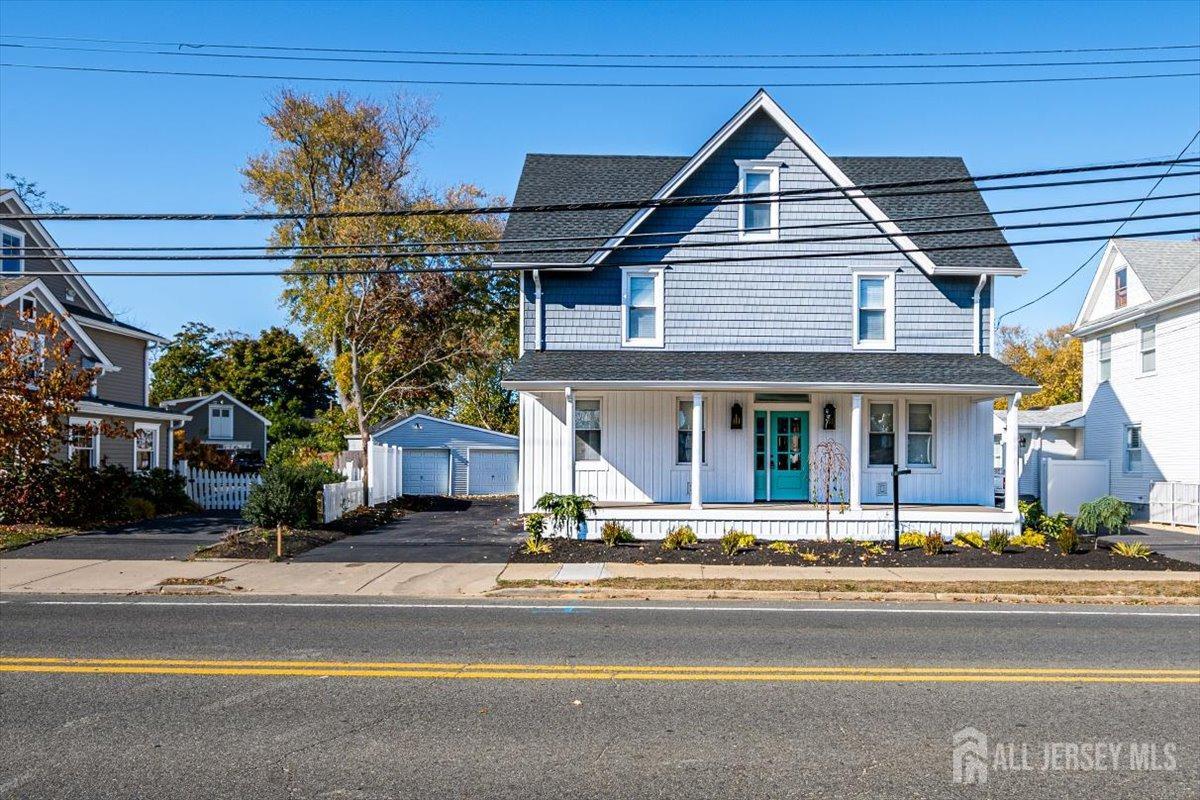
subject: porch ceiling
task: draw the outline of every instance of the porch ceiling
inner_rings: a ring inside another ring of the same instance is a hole
[[[1037,389],[1036,384],[990,356],[950,353],[696,351],[642,350],[553,350],[525,352],[502,382],[507,388],[526,391],[549,390],[565,387],[619,389],[718,389],[731,390],[804,389],[818,391],[907,391],[974,394],[1000,394]]]

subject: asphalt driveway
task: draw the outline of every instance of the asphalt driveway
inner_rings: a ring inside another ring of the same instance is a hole
[[[1103,544],[1118,541],[1143,544],[1161,555],[1191,563],[1200,564],[1200,535],[1187,529],[1173,530],[1158,526],[1133,524],[1127,534],[1116,536],[1106,536],[1099,538]]]
[[[522,534],[515,496],[500,498],[430,498],[418,501],[425,509],[409,511],[401,519],[365,534],[345,538],[297,556],[296,561],[325,562],[382,562],[503,563]]]
[[[184,560],[199,547],[213,544],[232,527],[243,524],[237,512],[208,511],[196,514],[158,518],[36,543],[5,554],[4,558],[29,558],[119,560],[156,560],[163,559]]]

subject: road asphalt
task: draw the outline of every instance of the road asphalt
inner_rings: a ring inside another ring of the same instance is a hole
[[[415,602],[369,600],[8,596],[0,609],[0,797],[487,798],[745,798],[1194,797],[1200,776],[1200,615],[1192,608],[834,604]],[[951,735],[969,725],[989,737],[987,785],[966,787],[953,783]],[[1043,752],[1099,742],[1118,748],[1117,769],[1077,770],[1079,759],[1058,759],[1058,769],[1040,770]],[[1012,741],[1018,757],[1025,742],[1030,770],[998,770],[991,751]],[[1129,770],[1130,743],[1154,748],[1156,770]],[[48,659],[138,659],[136,664],[57,662]]]

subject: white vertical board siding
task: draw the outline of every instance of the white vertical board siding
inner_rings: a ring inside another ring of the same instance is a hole
[[[1150,375],[1141,375],[1140,328],[1136,321],[1112,330],[1111,380],[1099,382],[1099,335],[1091,335],[1083,344],[1083,397],[1085,408],[1084,458],[1109,461],[1111,493],[1125,501],[1140,505],[1149,503],[1150,485],[1158,481],[1200,482],[1200,304],[1192,304],[1156,315],[1156,371]],[[1125,428],[1129,424],[1141,425],[1143,454],[1141,470],[1130,472],[1125,469]]]

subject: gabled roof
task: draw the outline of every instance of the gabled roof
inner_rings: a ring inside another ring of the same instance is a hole
[[[1200,289],[1200,241],[1133,239],[1117,238],[1113,243],[1137,275],[1153,301],[1160,301],[1172,296]]]
[[[120,371],[120,367],[114,364],[67,310],[39,277],[33,276],[19,276],[0,280],[0,306],[6,306],[24,296],[32,295],[43,305],[53,311],[76,342],[107,372]]]
[[[398,417],[372,427],[369,432],[373,435],[381,434],[412,421],[421,419],[487,434],[511,439],[515,444],[518,440],[517,436],[476,426],[445,419],[424,413],[416,413],[402,417]],[[358,438],[356,435],[350,438]]]
[[[179,398],[162,401],[159,405],[163,408],[173,408],[184,405],[180,413],[189,414],[196,409],[218,399],[222,398],[238,406],[261,421],[268,427],[272,424],[268,419],[226,391],[222,390],[212,394],[198,397]]]
[[[1020,274],[1022,268],[1000,232],[919,235],[932,229],[985,227],[996,225],[979,191],[927,194],[928,189],[857,190],[858,185],[946,178],[964,178],[952,188],[975,187],[961,158],[954,157],[828,157],[765,92],[760,91],[693,156],[594,156],[534,154],[527,157],[513,203],[520,205],[668,198],[744,124],[759,112],[766,113],[797,145],[883,232],[902,235],[893,240],[900,249],[968,244],[997,244],[996,248],[911,253],[908,257],[926,272],[999,271]],[[615,245],[635,229],[653,212],[652,208],[593,211],[522,213],[510,214],[504,237],[513,249],[549,247],[545,244],[521,245],[517,240],[535,237],[580,236],[609,236],[605,242],[572,242],[573,247],[597,243],[597,252],[515,253],[505,259],[503,245],[498,260],[534,265],[596,264],[608,254],[602,247]],[[974,212],[982,215],[923,222],[892,222],[893,218]]]
[[[77,304],[63,303],[63,305],[72,315],[80,318],[82,324],[102,329],[118,329],[118,332],[126,333],[161,344],[166,344],[169,340],[157,334],[110,317],[105,317]]]

